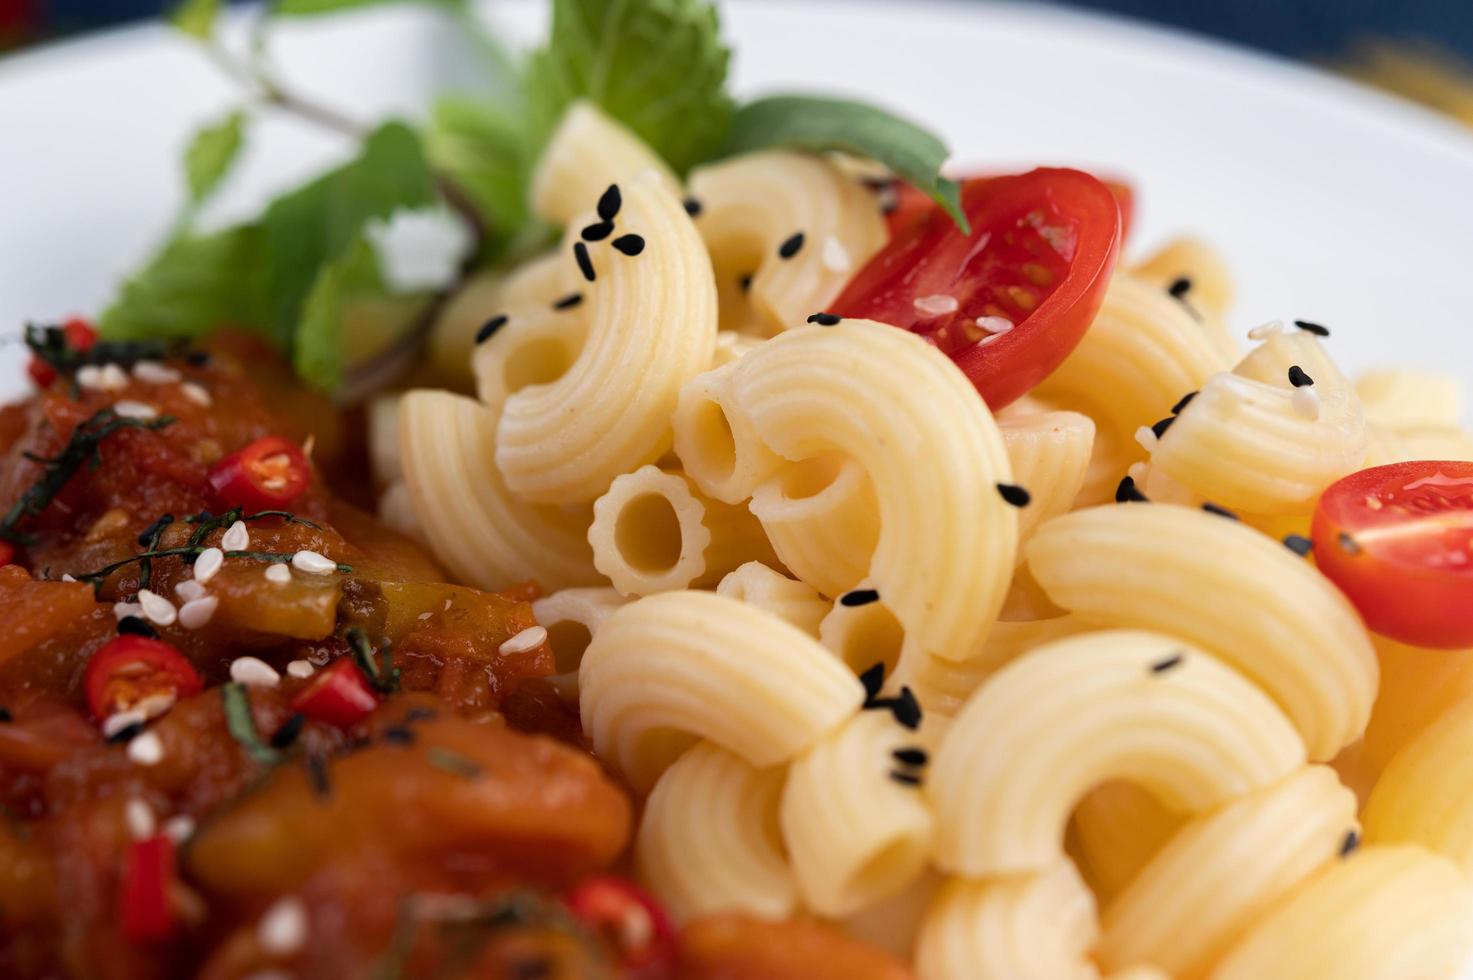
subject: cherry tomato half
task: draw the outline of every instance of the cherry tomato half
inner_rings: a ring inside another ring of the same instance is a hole
[[[89,321],[79,317],[73,317],[62,324],[62,330],[68,346],[79,353],[85,353],[96,344],[99,334]],[[33,355],[26,370],[34,383],[41,388],[48,387],[58,376],[52,365]]]
[[[1347,595],[1373,631],[1409,644],[1437,648],[1473,647],[1473,462],[1413,461],[1375,467],[1355,473],[1330,486],[1321,497],[1312,522],[1313,553],[1319,569]]]
[[[571,913],[591,931],[604,938],[617,953],[621,968],[638,976],[660,976],[673,965],[677,950],[675,931],[665,911],[653,897],[629,880],[604,874],[586,879],[565,896],[563,901]]]
[[[131,941],[141,943],[161,942],[172,938],[177,924],[169,894],[174,877],[176,848],[172,839],[163,834],[133,842],[129,850],[118,896],[118,912],[124,936]]]
[[[140,709],[151,715],[158,712],[147,710],[156,704],[161,711],[176,700],[199,693],[203,688],[202,678],[190,662],[174,647],[159,640],[127,633],[111,641],[92,654],[84,672],[83,685],[89,708],[96,719],[101,720],[123,711]]]
[[[380,698],[363,672],[350,657],[341,657],[316,675],[292,702],[292,709],[310,719],[346,729],[365,718],[377,708]]]
[[[887,322],[925,337],[956,361],[994,411],[1008,404],[1040,383],[1076,346],[1099,307],[1119,250],[1121,220],[1116,198],[1104,183],[1084,172],[1061,169],[1038,169],[1022,175],[968,181],[962,187],[962,204],[973,229],[968,237],[939,209],[873,257],[829,308],[835,314]]]
[[[306,490],[310,482],[311,466],[301,448],[289,440],[276,436],[269,436],[257,440],[220,460],[209,472],[208,480],[217,497],[228,507],[240,507],[250,510],[278,509],[288,506]]]
[[[893,183],[894,205],[886,211],[887,226],[892,239],[899,237],[917,225],[938,206],[930,197],[907,182],[897,180]],[[1126,182],[1101,177],[1103,181],[1115,196],[1120,211],[1122,243],[1128,241],[1135,208],[1135,195],[1133,186]],[[985,179],[985,175],[969,176],[964,180]]]

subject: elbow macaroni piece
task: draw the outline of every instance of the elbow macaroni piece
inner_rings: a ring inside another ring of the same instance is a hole
[[[1430,725],[1460,703],[1473,700],[1473,650],[1432,650],[1405,645],[1382,637],[1374,637],[1374,643],[1380,666],[1381,681],[1377,697],[1363,740],[1366,761],[1376,773],[1384,769],[1395,755]]]
[[[1364,813],[1367,841],[1377,843],[1419,843],[1456,861],[1466,871],[1473,871],[1473,788],[1468,777],[1468,762],[1473,746],[1473,704],[1465,703],[1444,714],[1397,753],[1371,791]]]
[[[943,738],[925,788],[937,813],[936,863],[951,873],[974,876],[1042,871],[1063,857],[1063,837],[1071,811],[1089,789],[1113,778],[1136,781],[1174,809],[1197,812],[1276,781],[1304,763],[1304,747],[1287,719],[1256,687],[1219,661],[1171,635],[1125,630],[1082,634],[1039,647],[998,671],[966,703]]]
[[[820,624],[818,634],[821,643],[857,675],[878,664],[882,664],[886,678],[893,675],[902,657],[906,632],[894,614],[881,599],[861,605],[848,607],[841,602],[833,604]]]
[[[739,755],[754,766],[769,767],[793,758],[839,725],[862,704],[861,684],[812,638],[770,613],[710,592],[666,592],[633,602],[614,613],[593,638],[580,666],[581,719],[601,760],[625,777],[637,792],[645,792],[683,750],[701,736]]]
[[[932,745],[924,730],[910,731],[900,725],[888,710],[862,711],[800,755],[790,766],[780,808],[782,834],[805,907],[827,917],[843,917],[898,893],[923,873],[930,855],[935,820],[918,786],[924,765],[907,766],[894,753],[908,749],[927,754]],[[918,782],[900,782],[895,773]]]
[[[742,913],[770,920],[786,919],[797,910],[797,890],[779,839],[778,812],[784,785],[783,768],[757,769],[737,756],[707,741],[689,748],[660,778],[646,802],[635,846],[635,861],[640,875],[679,924],[710,914]]]
[[[764,444],[749,420],[739,414],[733,400],[732,379],[739,363],[740,359],[696,376],[682,387],[672,422],[674,450],[686,473],[706,495],[726,503],[737,504],[748,500],[755,487],[783,465],[783,461]]]
[[[695,222],[709,250],[721,298],[721,320],[723,327],[775,334],[803,321],[809,315],[820,311],[839,294],[853,273],[883,247],[888,238],[885,222],[867,190],[823,158],[789,151],[776,150],[752,153],[696,169],[690,176],[690,191],[702,208]],[[801,247],[788,258],[779,253],[785,242],[800,232],[803,236]]]
[[[1178,980],[1198,979],[1257,921],[1295,887],[1340,853],[1348,834],[1356,830],[1356,798],[1327,767],[1310,766],[1272,786],[1230,802],[1216,810],[1192,819],[1174,835],[1106,910],[1097,957],[1106,968],[1119,968],[1144,961],[1162,968]]]
[[[395,393],[373,397],[368,401],[366,412],[367,437],[371,472],[375,483],[386,485],[403,479],[404,474],[400,455],[398,433],[398,413],[402,394]]]
[[[925,914],[917,944],[917,973],[919,980],[1091,980],[1099,976],[1086,955],[1098,936],[1095,900],[1070,861],[1060,860],[1037,873],[987,880],[950,879],[943,885]]]
[[[718,594],[749,604],[773,614],[797,627],[814,638],[819,636],[820,624],[831,607],[811,586],[790,578],[760,562],[750,560],[722,578],[715,589]]]
[[[595,583],[598,579],[586,537],[592,511],[587,508],[568,510],[527,504],[515,496],[504,484],[494,463],[495,417],[487,408],[471,399],[441,391],[416,390],[405,394],[399,409],[399,444],[413,511],[436,558],[459,580],[490,591],[533,578],[551,590]]]
[[[532,605],[534,617],[548,632],[548,640],[555,656],[555,673],[547,679],[570,700],[576,700],[579,665],[592,637],[612,613],[628,601],[612,588],[591,587],[564,589],[534,601]]]
[[[785,466],[775,475],[754,488],[749,509],[761,522],[777,555],[796,576],[827,596],[836,596],[854,587],[868,572],[880,534],[880,513],[873,485],[863,468],[852,460],[825,454]]]
[[[547,383],[530,385],[508,396],[497,428],[496,461],[509,487],[531,501],[575,504],[597,498],[617,475],[658,459],[671,445],[671,416],[682,384],[708,367],[714,353],[716,328],[715,291],[709,261],[687,213],[656,177],[646,174],[621,184],[623,204],[616,220],[619,235],[640,235],[645,245],[637,255],[621,254],[605,241],[589,249],[597,280],[588,285],[587,342],[564,374]]]
[[[386,526],[422,544],[427,545],[424,532],[415,513],[413,501],[406,482],[402,479],[397,479],[388,484],[380,495],[377,511],[377,518]]]
[[[1366,424],[1351,386],[1308,331],[1271,335],[1230,373],[1217,375],[1207,382],[1157,442],[1151,456],[1151,468],[1220,505],[1261,514],[1295,514],[1310,511],[1321,492],[1334,481],[1360,468],[1367,454]],[[1319,409],[1315,419],[1301,415],[1294,405],[1295,398],[1310,390],[1318,394]],[[1287,379],[1288,371],[1297,364],[1315,381],[1311,389],[1295,389]]]
[[[1171,241],[1130,271],[1134,276],[1154,284],[1165,292],[1183,277],[1188,283],[1188,288],[1179,299],[1199,321],[1210,342],[1230,362],[1240,357],[1237,341],[1227,328],[1226,317],[1233,303],[1236,290],[1226,262],[1221,254],[1201,240],[1185,237]]]
[[[1394,429],[1428,426],[1456,427],[1462,424],[1463,410],[1460,386],[1454,377],[1442,373],[1389,369],[1365,373],[1357,380],[1354,387],[1369,421]]]
[[[608,490],[593,504],[594,518],[588,532],[595,567],[610,580],[616,590],[627,595],[645,595],[695,586],[710,587],[745,561],[776,561],[760,525],[749,511],[699,496],[684,476],[649,465],[616,477]]]
[[[1005,442],[1015,482],[1029,490],[1032,502],[1019,513],[1019,539],[1024,542],[1041,522],[1070,510],[1084,484],[1091,459],[1096,426],[1088,416],[1075,412],[1057,411],[999,419],[999,428]]]
[[[1468,923],[1473,911],[1469,884],[1452,863],[1415,846],[1371,846],[1329,866],[1256,925],[1210,974],[1212,980],[1327,980],[1375,980],[1452,977],[1467,962],[1473,939]]]
[[[605,114],[590,102],[578,100],[568,108],[552,136],[532,176],[529,198],[533,214],[555,225],[566,225],[578,218],[611,184],[621,183],[647,171],[654,171],[660,185],[673,194],[679,195],[679,183],[660,158],[632,132]]]
[[[1080,870],[1100,901],[1107,906],[1133,880],[1185,821],[1185,816],[1167,808],[1148,791],[1133,783],[1112,780],[1091,790],[1076,807],[1070,824],[1067,842]]]
[[[857,462],[874,486],[881,526],[867,577],[906,631],[906,642],[929,654],[959,660],[979,649],[1006,596],[1016,552],[1018,515],[1000,496],[997,485],[1012,481],[1006,451],[993,419],[969,382],[945,355],[914,335],[871,321],[847,320],[833,327],[809,326],[791,330],[762,345],[737,362],[731,381],[733,406],[770,450],[791,461],[838,453]]]
[[[1288,714],[1303,737],[1312,761],[1327,761],[1364,731],[1377,690],[1378,667],[1371,644],[1357,613],[1341,593],[1309,564],[1276,541],[1232,520],[1198,510],[1163,504],[1128,504],[1093,508],[1056,518],[1038,529],[1026,550],[1030,569],[1051,598],[1063,607],[1115,626],[1158,630],[1176,635],[1213,653],[1260,685]]]
[[[471,369],[476,349],[475,337],[492,316],[531,307],[545,308],[572,288],[561,256],[554,252],[526,261],[508,273],[483,273],[469,280],[448,302],[433,326],[429,344],[429,362],[434,378],[458,390],[468,388],[474,380]]]

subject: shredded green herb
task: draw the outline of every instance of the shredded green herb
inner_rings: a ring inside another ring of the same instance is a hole
[[[242,508],[235,508],[218,515],[205,511],[184,518],[185,522],[196,526],[188,541],[191,546],[202,544],[206,537],[214,531],[227,529],[237,520],[249,522],[273,517],[321,531],[320,525],[283,510],[267,510],[246,514]]]
[[[256,727],[251,711],[248,692],[242,684],[231,682],[220,687],[228,731],[254,761],[264,766],[273,766],[281,761],[281,754],[263,741]]]
[[[181,357],[189,354],[189,345],[185,342],[156,339],[121,340],[100,340],[85,351],[79,350],[70,343],[63,328],[59,326],[26,325],[24,341],[35,357],[51,366],[62,377],[74,378],[77,369],[88,365],[99,366],[110,363],[126,369],[143,360],[163,360],[173,357]]]
[[[389,694],[398,692],[400,673],[398,668],[393,666],[391,648],[387,641],[383,642],[379,651],[375,652],[374,648],[363,631],[355,627],[347,630],[344,636],[356,663],[375,689],[382,693]]]
[[[447,772],[470,779],[479,778],[482,774],[483,770],[477,763],[454,751],[437,746],[431,746],[425,753],[430,764]]]

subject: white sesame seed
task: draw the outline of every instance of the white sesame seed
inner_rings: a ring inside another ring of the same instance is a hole
[[[144,402],[133,400],[119,400],[113,407],[115,412],[121,417],[148,420],[157,418],[159,413],[154,407]]]
[[[204,587],[197,579],[185,579],[176,584],[174,590],[177,596],[186,603],[202,597],[207,593]]]
[[[291,677],[300,679],[309,677],[316,671],[310,661],[303,659],[290,661],[286,666],[286,673]]]
[[[292,566],[301,571],[312,574],[324,575],[333,573],[337,566],[334,561],[314,551],[305,550],[296,552],[293,556],[291,562]]]
[[[1267,322],[1251,329],[1248,333],[1248,338],[1252,340],[1258,341],[1267,339],[1282,332],[1283,330],[1283,322],[1276,320]]]
[[[156,361],[148,360],[140,360],[135,363],[132,370],[133,375],[136,379],[146,383],[159,384],[167,384],[179,381],[182,376],[179,371]]]
[[[222,566],[224,558],[223,551],[217,547],[210,547],[203,550],[196,559],[193,568],[194,580],[200,583],[205,583],[212,579]]]
[[[846,273],[851,271],[853,267],[853,262],[845,246],[833,235],[826,237],[821,248],[821,261],[825,268],[836,273]]]
[[[147,589],[140,589],[138,593],[138,601],[142,608],[144,617],[157,625],[164,626],[172,625],[177,619],[177,610],[170,600]]]
[[[113,607],[114,615],[119,620],[130,616],[139,617],[144,613],[141,604],[134,602],[116,602]]]
[[[196,827],[196,822],[192,817],[186,814],[180,814],[166,820],[161,827],[163,833],[177,843],[182,843],[194,834]]]
[[[145,732],[135,737],[128,743],[127,754],[130,760],[139,765],[146,766],[154,766],[163,759],[163,745],[158,735],[153,732]]]
[[[132,797],[127,800],[124,805],[124,818],[130,834],[134,839],[142,839],[150,837],[155,833],[156,825],[155,815],[147,803],[140,798]]]
[[[280,676],[276,670],[260,659],[252,656],[243,656],[231,661],[229,672],[232,680],[248,686],[275,687],[279,682]]]
[[[264,574],[266,579],[274,584],[285,584],[292,581],[292,577],[290,569],[286,564],[274,563],[267,567]]]
[[[239,551],[248,549],[250,544],[250,537],[246,526],[242,520],[236,520],[223,535],[220,544],[223,551]]]
[[[211,595],[204,595],[198,598],[188,601],[179,609],[178,618],[180,625],[189,630],[195,630],[203,627],[211,620],[219,605],[219,597]]]
[[[427,620],[432,617],[433,613],[426,611],[418,615],[417,619],[421,621]]]
[[[76,371],[76,380],[81,388],[91,390],[100,390],[102,386],[101,369],[94,365],[84,365]]]
[[[1135,482],[1139,486],[1144,486],[1147,482],[1150,470],[1149,464],[1141,460],[1131,464],[1127,469],[1127,473]]]
[[[1006,317],[998,316],[981,316],[976,318],[976,325],[990,334],[998,335],[1006,333],[1014,329],[1015,324]]]
[[[297,953],[305,946],[308,932],[308,922],[306,908],[302,900],[292,895],[277,900],[263,915],[257,927],[257,938],[263,950],[269,954],[284,957]]]
[[[129,383],[129,378],[127,374],[118,364],[108,363],[101,367],[99,379],[99,387],[103,390],[121,390],[127,387]]]
[[[953,296],[945,294],[934,294],[914,299],[913,306],[921,313],[933,316],[939,316],[954,313],[959,307],[958,300]]]
[[[180,389],[183,395],[190,400],[203,407],[209,407],[213,405],[213,400],[209,392],[200,384],[191,381],[181,384]]]
[[[546,628],[539,626],[534,626],[523,630],[502,643],[499,648],[500,654],[504,656],[524,653],[534,649],[546,642],[548,636]]]
[[[1316,420],[1320,417],[1321,401],[1317,389],[1312,385],[1295,388],[1291,395],[1291,403],[1296,413],[1302,417],[1311,420]]]
[[[64,573],[61,577],[61,582],[73,583],[77,582],[77,579],[69,573]]]
[[[113,714],[104,719],[101,726],[101,732],[105,738],[111,738],[132,725],[141,724],[147,720],[146,714],[140,710],[132,709]]]
[[[1140,426],[1135,433],[1135,441],[1145,449],[1148,454],[1154,452],[1159,441],[1154,431],[1148,426]]]

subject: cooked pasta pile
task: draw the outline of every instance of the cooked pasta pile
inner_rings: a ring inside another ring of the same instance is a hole
[[[554,253],[476,287],[443,318],[435,351],[479,397],[419,389],[376,407],[386,518],[417,533],[462,581],[490,589],[533,578],[551,592],[535,607],[557,650],[560,691],[575,699],[598,757],[644,799],[634,866],[679,921],[730,910],[764,918],[823,917],[891,948],[928,980],[1060,978],[1407,978],[1451,975],[1473,949],[1473,791],[1466,780],[1473,652],[1440,654],[1374,640],[1353,607],[1304,554],[1312,510],[1327,485],[1365,466],[1412,458],[1473,459],[1454,390],[1435,378],[1383,371],[1354,384],[1335,365],[1325,329],[1307,322],[1259,327],[1243,351],[1226,327],[1233,287],[1218,256],[1188,240],[1114,273],[1102,308],[1080,345],[1037,390],[994,415],[950,359],[923,338],[890,325],[824,314],[849,277],[887,242],[884,218],[846,160],[767,151],[696,169],[683,185],[630,133],[584,104],[565,117],[534,180],[534,209],[568,231]]]

